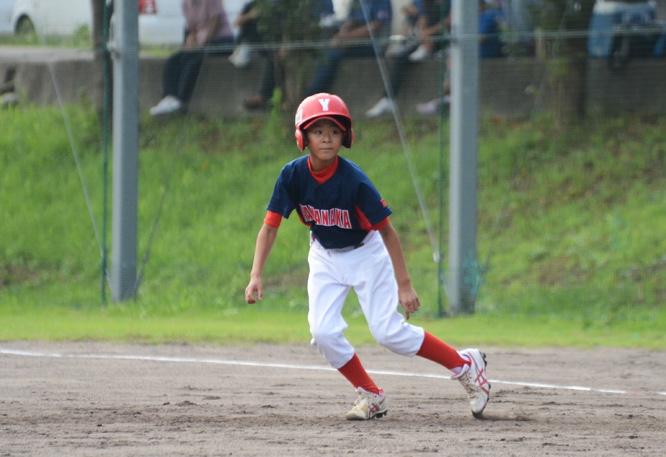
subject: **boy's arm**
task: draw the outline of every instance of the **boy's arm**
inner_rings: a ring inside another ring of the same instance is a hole
[[[386,225],[379,230],[392,261],[398,286],[399,301],[405,312],[406,319],[409,319],[410,314],[416,312],[420,306],[420,301],[418,296],[412,285],[404,257],[400,241],[397,233],[389,221]]]
[[[264,268],[271,250],[273,246],[278,232],[278,228],[268,225],[264,223],[258,234],[257,238],[255,251],[252,269],[250,275],[250,281],[245,291],[245,298],[247,303],[252,304],[263,298],[263,283],[262,276]]]

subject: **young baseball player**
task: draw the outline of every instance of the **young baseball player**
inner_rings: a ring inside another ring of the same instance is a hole
[[[467,391],[472,412],[475,417],[480,416],[489,400],[490,385],[486,376],[486,355],[477,349],[466,349],[459,352],[419,327],[409,324],[397,310],[398,302],[404,308],[406,319],[420,308],[419,297],[412,286],[398,235],[389,220],[391,211],[365,173],[353,162],[338,156],[341,147],[351,148],[354,136],[349,111],[342,99],[335,95],[320,93],[306,98],[297,109],[295,123],[297,144],[302,152],[307,146],[309,154],[291,161],[281,170],[267,208],[268,212],[257,238],[253,264],[245,296],[247,303],[255,303],[263,297],[262,273],[277,235],[282,218],[288,218],[294,210],[303,223],[310,227],[309,275],[308,280],[309,310],[308,317],[312,340],[328,363],[342,374],[355,387],[358,397],[353,407],[346,415],[347,420],[366,420],[387,415],[387,397],[365,370],[354,349],[344,336],[347,325],[341,314],[345,298],[353,286],[373,337],[383,346],[396,353],[411,357],[418,355],[447,367]]]

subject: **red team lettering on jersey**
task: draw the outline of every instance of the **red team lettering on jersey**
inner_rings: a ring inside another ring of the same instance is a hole
[[[304,223],[307,224],[313,222],[318,225],[325,226],[335,226],[346,229],[351,229],[352,225],[348,211],[336,208],[328,210],[324,209],[316,209],[309,205],[299,204]]]

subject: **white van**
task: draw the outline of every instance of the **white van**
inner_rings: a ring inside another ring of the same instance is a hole
[[[0,0],[0,35],[12,35],[11,19],[14,5],[14,0]]]
[[[11,21],[13,33],[17,35],[28,33],[36,33],[40,40],[47,36],[72,35],[83,26],[92,31],[92,17],[91,0],[15,0]],[[181,9],[181,0],[137,0],[139,4],[139,40],[141,45],[176,45],[182,43],[184,30],[184,20]]]

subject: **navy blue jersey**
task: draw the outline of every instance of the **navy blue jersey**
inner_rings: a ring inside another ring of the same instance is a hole
[[[309,226],[313,235],[322,246],[328,249],[337,249],[356,245],[362,242],[371,227],[383,221],[392,213],[368,177],[359,166],[350,161],[338,156],[338,167],[334,174],[324,183],[319,184],[312,175],[308,166],[308,154],[286,164],[281,171],[274,188],[273,194],[267,209],[288,218],[292,211],[296,210],[302,221]]]

